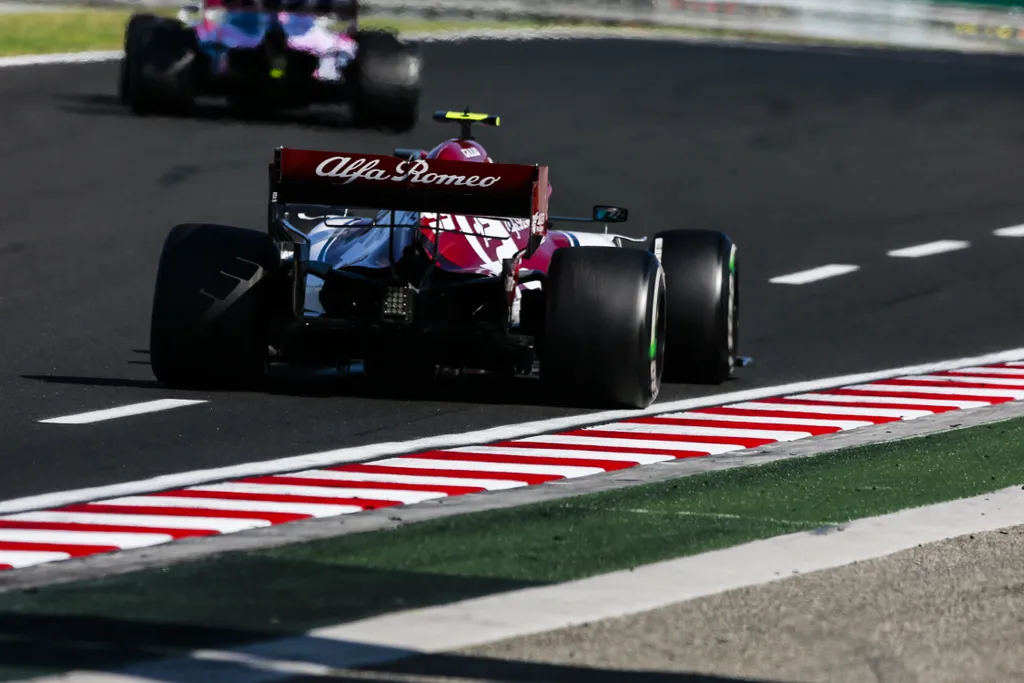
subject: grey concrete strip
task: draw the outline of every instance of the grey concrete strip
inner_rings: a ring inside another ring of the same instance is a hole
[[[654,464],[573,480],[563,480],[517,489],[444,498],[399,508],[390,508],[337,517],[304,521],[229,535],[188,539],[161,546],[92,556],[22,569],[0,574],[0,592],[121,574],[147,568],[182,563],[225,553],[256,550],[315,540],[386,529],[440,518],[556,500],[739,467],[765,464],[793,458],[806,457],[846,448],[896,440],[995,422],[1024,416],[1024,401],[997,406],[957,411],[900,422],[860,428],[827,436],[773,444],[761,448]]]
[[[633,616],[496,643],[452,654],[445,674],[453,676],[462,674],[454,663],[481,659],[581,666],[630,671],[687,672],[718,676],[823,683],[960,683],[1024,681],[1024,542],[1024,526],[927,545],[883,558],[700,599]],[[427,658],[401,664],[402,671],[436,672],[437,666]]]

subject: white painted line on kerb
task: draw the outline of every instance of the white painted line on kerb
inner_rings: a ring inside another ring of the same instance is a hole
[[[554,585],[519,590],[432,607],[404,611],[316,629],[303,634],[225,650],[205,650],[101,673],[83,670],[33,679],[34,683],[134,683],[189,680],[228,683],[270,683],[303,674],[329,675],[337,670],[391,662],[420,654],[436,654],[636,614],[732,590],[774,583],[796,575],[838,568],[961,536],[1024,525],[1024,490],[1016,486],[979,496],[853,521],[838,528],[789,534],[719,550]]]
[[[1009,237],[1024,237],[1024,225],[1023,225],[1000,228],[993,231],[996,236]]]
[[[850,273],[858,270],[860,266],[849,264],[831,264],[776,277],[769,279],[770,283],[798,285],[806,284]]]
[[[350,462],[357,462],[427,450],[438,450],[526,438],[531,436],[648,415],[678,412],[704,407],[757,401],[772,397],[819,391],[840,386],[859,384],[906,375],[929,374],[948,370],[1024,360],[1024,346],[1013,349],[972,357],[960,358],[847,375],[843,375],[654,404],[643,410],[613,410],[507,425],[469,432],[440,435],[401,442],[385,442],[201,470],[183,472],[123,483],[50,493],[0,501],[0,515],[52,508],[101,499],[145,494],[163,490],[183,488],[218,481],[320,468]],[[812,406],[811,412],[839,411],[845,414],[857,414],[859,409]],[[886,415],[885,411],[865,405],[865,412],[859,414]],[[916,414],[909,410],[893,411],[893,415]],[[787,406],[787,410],[798,410],[799,406]],[[434,469],[443,461],[432,461]],[[951,405],[954,401],[942,401],[942,405]],[[910,403],[925,403],[915,398]],[[776,410],[776,404],[767,404]]]
[[[208,403],[204,400],[164,399],[151,401],[102,410],[40,420],[41,423],[54,424],[71,424],[80,425],[162,411],[185,406]]]
[[[955,240],[940,240],[936,241],[893,250],[887,252],[888,256],[899,258],[919,258],[964,249],[970,246],[969,241]]]

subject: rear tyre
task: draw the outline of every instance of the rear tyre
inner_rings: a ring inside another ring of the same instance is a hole
[[[644,409],[656,399],[660,390],[665,346],[665,275],[652,253],[638,250],[601,247],[561,248],[554,253],[545,284],[546,307],[545,326],[541,352],[541,377],[550,390],[577,403]]]
[[[159,17],[149,14],[134,14],[130,18],[125,30],[123,50],[124,54],[120,63],[118,90],[119,99],[123,105],[131,105],[131,94],[132,82],[131,73],[136,64],[134,56],[139,35],[143,32],[148,30],[153,23],[159,21]]]
[[[119,90],[121,100],[136,114],[156,113],[160,112],[181,113],[191,108],[195,99],[196,69],[197,53],[194,32],[173,19],[148,15],[136,15],[127,25],[125,39],[125,56],[122,61]]]
[[[665,382],[720,384],[733,376],[737,355],[739,311],[739,289],[737,248],[728,236],[717,231],[697,230],[674,230],[656,233],[651,250],[659,259],[665,272],[667,291],[667,312]]]
[[[167,237],[159,263],[151,321],[150,349],[152,370],[159,381],[173,388],[214,388],[219,389],[252,388],[261,383],[267,367],[270,311],[269,278],[277,260],[272,239],[264,233],[221,225],[183,224],[175,227]]]
[[[421,90],[420,57],[414,49],[400,42],[394,34],[381,31],[361,31],[356,35],[357,52],[347,71],[346,81],[350,88],[350,104],[353,122],[358,127],[377,127],[403,132],[413,129],[418,121],[418,107]]]

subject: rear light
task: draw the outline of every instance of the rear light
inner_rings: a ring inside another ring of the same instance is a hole
[[[387,321],[400,322],[410,322],[412,319],[413,298],[411,289],[403,286],[392,286],[387,289],[384,299],[382,314],[383,319]]]

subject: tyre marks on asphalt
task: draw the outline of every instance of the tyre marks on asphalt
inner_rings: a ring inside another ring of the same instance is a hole
[[[15,569],[79,557],[170,543],[179,539],[232,533],[307,519],[353,514],[366,510],[416,504],[442,498],[509,489],[598,474],[672,460],[744,451],[773,443],[794,441],[869,426],[1024,399],[1024,361],[1014,361],[890,378],[820,390],[630,418],[611,423],[501,441],[418,452],[371,461],[249,477],[0,516],[0,569]]]

